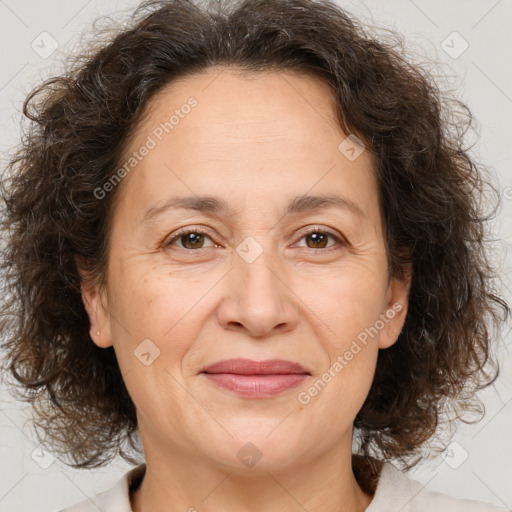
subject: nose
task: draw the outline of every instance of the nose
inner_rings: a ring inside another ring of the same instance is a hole
[[[271,255],[269,251],[264,251],[255,261],[249,262],[236,255],[233,264],[233,268],[226,277],[223,299],[218,307],[217,316],[222,327],[228,330],[234,330],[245,331],[247,335],[254,337],[261,337],[268,336],[274,331],[281,333],[292,330],[297,326],[299,318],[299,299],[293,292],[291,283],[286,282],[286,272],[275,257]]]

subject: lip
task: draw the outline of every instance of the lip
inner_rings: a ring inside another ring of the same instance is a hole
[[[298,386],[311,374],[298,363],[278,359],[262,361],[255,361],[247,359],[231,359],[218,362],[203,369],[201,373],[211,382],[220,387],[241,396],[255,399],[271,397]]]
[[[271,375],[310,374],[307,370],[298,363],[280,359],[276,359],[261,361],[257,361],[239,358],[237,359],[231,359],[217,362],[202,369],[202,373],[215,374],[224,373],[242,375]]]

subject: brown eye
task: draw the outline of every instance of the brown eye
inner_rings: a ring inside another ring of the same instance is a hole
[[[166,246],[170,245],[174,245],[176,241],[180,242],[181,246],[180,248],[188,250],[196,250],[205,248],[204,245],[205,238],[210,238],[207,233],[199,229],[195,228],[193,229],[189,228],[189,229],[180,231],[171,239],[165,244]]]
[[[325,248],[328,238],[329,235],[325,233],[318,232],[314,232],[305,236],[305,238],[311,240],[312,244],[313,245],[309,248]]]
[[[310,249],[324,249],[328,250],[335,247],[337,242],[338,245],[346,245],[343,239],[336,234],[332,232],[322,229],[318,228],[314,228],[302,234],[301,241],[302,239],[306,240],[306,247]],[[335,241],[336,243],[330,246],[326,245],[328,244],[329,237]]]

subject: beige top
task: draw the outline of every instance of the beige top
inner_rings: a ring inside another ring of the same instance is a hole
[[[382,468],[373,499],[365,512],[457,512],[512,512],[507,509],[475,501],[455,498],[445,494],[432,491],[426,488],[419,482],[410,478],[387,461]],[[59,512],[105,512],[133,512],[130,505],[129,491],[131,487],[138,486],[145,473],[146,464],[140,464],[129,471],[110,489],[99,494],[90,499],[63,509]]]

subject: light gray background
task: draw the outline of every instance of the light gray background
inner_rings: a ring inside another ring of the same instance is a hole
[[[510,61],[512,50],[512,0],[506,0],[397,0],[356,2],[340,0],[340,4],[361,18],[382,27],[396,28],[404,35],[411,50],[435,57],[442,62],[450,83],[469,105],[478,121],[479,140],[474,152],[495,170],[503,200],[495,230],[497,237],[503,240],[500,263],[507,301],[512,302],[510,271],[512,267],[510,251],[512,228],[512,76]],[[62,52],[71,52],[77,47],[80,35],[97,17],[130,11],[137,3],[130,0],[0,0],[0,152],[4,156],[18,140],[21,104],[28,91],[42,79],[58,72]],[[501,374],[495,385],[481,393],[487,412],[483,420],[475,425],[460,425],[447,458],[439,458],[408,473],[431,489],[461,497],[485,501],[512,510],[512,363],[509,328],[506,327],[498,348],[501,364]],[[12,399],[5,388],[0,388],[0,511],[5,512],[53,512],[111,487],[131,467],[120,460],[105,468],[93,470],[74,470],[46,456],[38,458],[36,438],[26,422],[30,412],[27,406]],[[41,32],[48,32],[58,43],[58,49],[48,58],[41,57],[30,47],[33,41],[42,48]],[[463,48],[465,40],[469,46],[459,57],[451,58]],[[463,39],[453,34],[456,30]],[[443,47],[453,54],[448,56]]]

